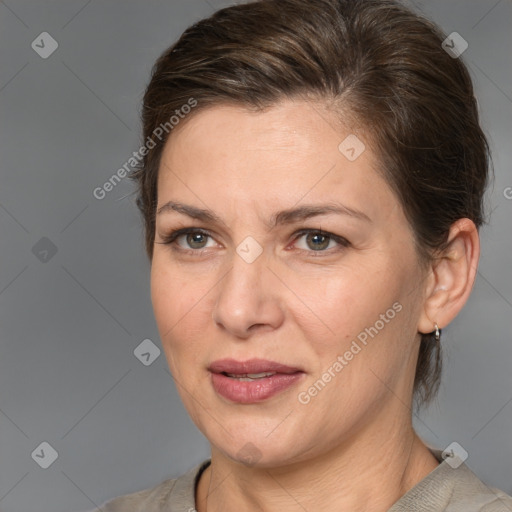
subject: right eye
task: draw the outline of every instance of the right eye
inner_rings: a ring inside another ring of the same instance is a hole
[[[174,245],[178,248],[176,250],[184,251],[190,253],[198,253],[202,249],[215,246],[215,242],[209,233],[200,229],[183,228],[174,231],[162,237],[164,242],[154,242],[166,245]],[[212,244],[213,245],[206,245],[209,238]]]

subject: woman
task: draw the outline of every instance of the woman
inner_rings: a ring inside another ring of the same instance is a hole
[[[100,509],[106,512],[192,510],[213,512],[238,510],[406,511],[512,511],[512,497],[487,486],[464,464],[464,449],[457,444],[442,450],[426,446],[413,429],[411,408],[427,404],[436,396],[441,374],[441,332],[467,303],[475,278],[479,255],[479,228],[483,222],[482,199],[488,179],[488,144],[481,130],[470,77],[460,58],[443,47],[444,36],[432,24],[392,1],[352,0],[264,0],[222,10],[190,27],[157,61],[144,98],[143,113],[145,156],[135,175],[151,267],[152,302],[165,355],[186,409],[211,445],[211,458],[178,479],[168,480],[152,488],[110,500]]]

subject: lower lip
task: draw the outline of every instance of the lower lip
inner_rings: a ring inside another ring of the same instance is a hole
[[[223,397],[231,401],[239,403],[253,403],[265,400],[291,387],[304,377],[304,372],[297,372],[292,374],[276,374],[272,376],[260,378],[253,381],[240,381],[222,374],[212,373],[212,383],[216,392]]]

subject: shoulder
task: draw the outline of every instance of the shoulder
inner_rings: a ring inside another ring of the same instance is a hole
[[[465,464],[459,459],[449,457],[443,458],[442,451],[433,449],[432,453],[441,464],[411,489],[388,511],[391,512],[435,512],[512,512],[512,498],[499,489],[487,485]]]
[[[477,512],[512,512],[512,497],[506,494],[498,488],[488,487],[489,494],[487,502]]]
[[[116,497],[104,503],[98,508],[93,510],[95,512],[171,512],[174,510],[193,510],[195,506],[195,486],[198,479],[203,470],[210,464],[210,460],[208,459],[190,470],[178,478],[173,478],[165,480],[155,486],[131,493]]]
[[[136,492],[116,497],[106,502],[99,508],[98,512],[157,512],[161,511],[170,494],[176,485],[177,479],[168,479],[155,486]]]
[[[464,464],[455,469],[445,467],[444,477],[450,487],[450,497],[447,503],[446,512],[512,512],[512,497],[508,495],[501,490],[490,486],[485,483]]]

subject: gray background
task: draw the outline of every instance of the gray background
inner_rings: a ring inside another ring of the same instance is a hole
[[[180,474],[208,456],[208,444],[189,419],[179,399],[162,354],[147,367],[134,355],[135,348],[146,338],[161,348],[149,297],[149,266],[144,252],[141,225],[128,179],[123,181],[101,201],[94,198],[91,191],[104,183],[140,146],[138,112],[153,60],[193,22],[228,4],[209,0],[154,1],[46,0],[9,0],[0,3],[0,105],[1,109],[0,264],[0,507],[3,512],[59,512],[90,509],[115,496],[148,487]],[[470,454],[466,462],[485,482],[512,494],[511,271],[510,201],[512,120],[511,1],[416,1],[415,6],[439,23],[447,34],[457,30],[470,44],[463,56],[473,73],[484,126],[493,148],[496,179],[487,199],[492,223],[483,229],[480,269],[473,293],[465,309],[443,333],[446,369],[438,402],[413,421],[426,442],[442,449],[455,440]],[[30,46],[42,31],[49,32],[60,47],[44,60]],[[47,441],[59,454],[54,463],[45,470],[36,462],[50,456],[38,446]],[[48,238],[58,251],[53,255],[49,244]]]

